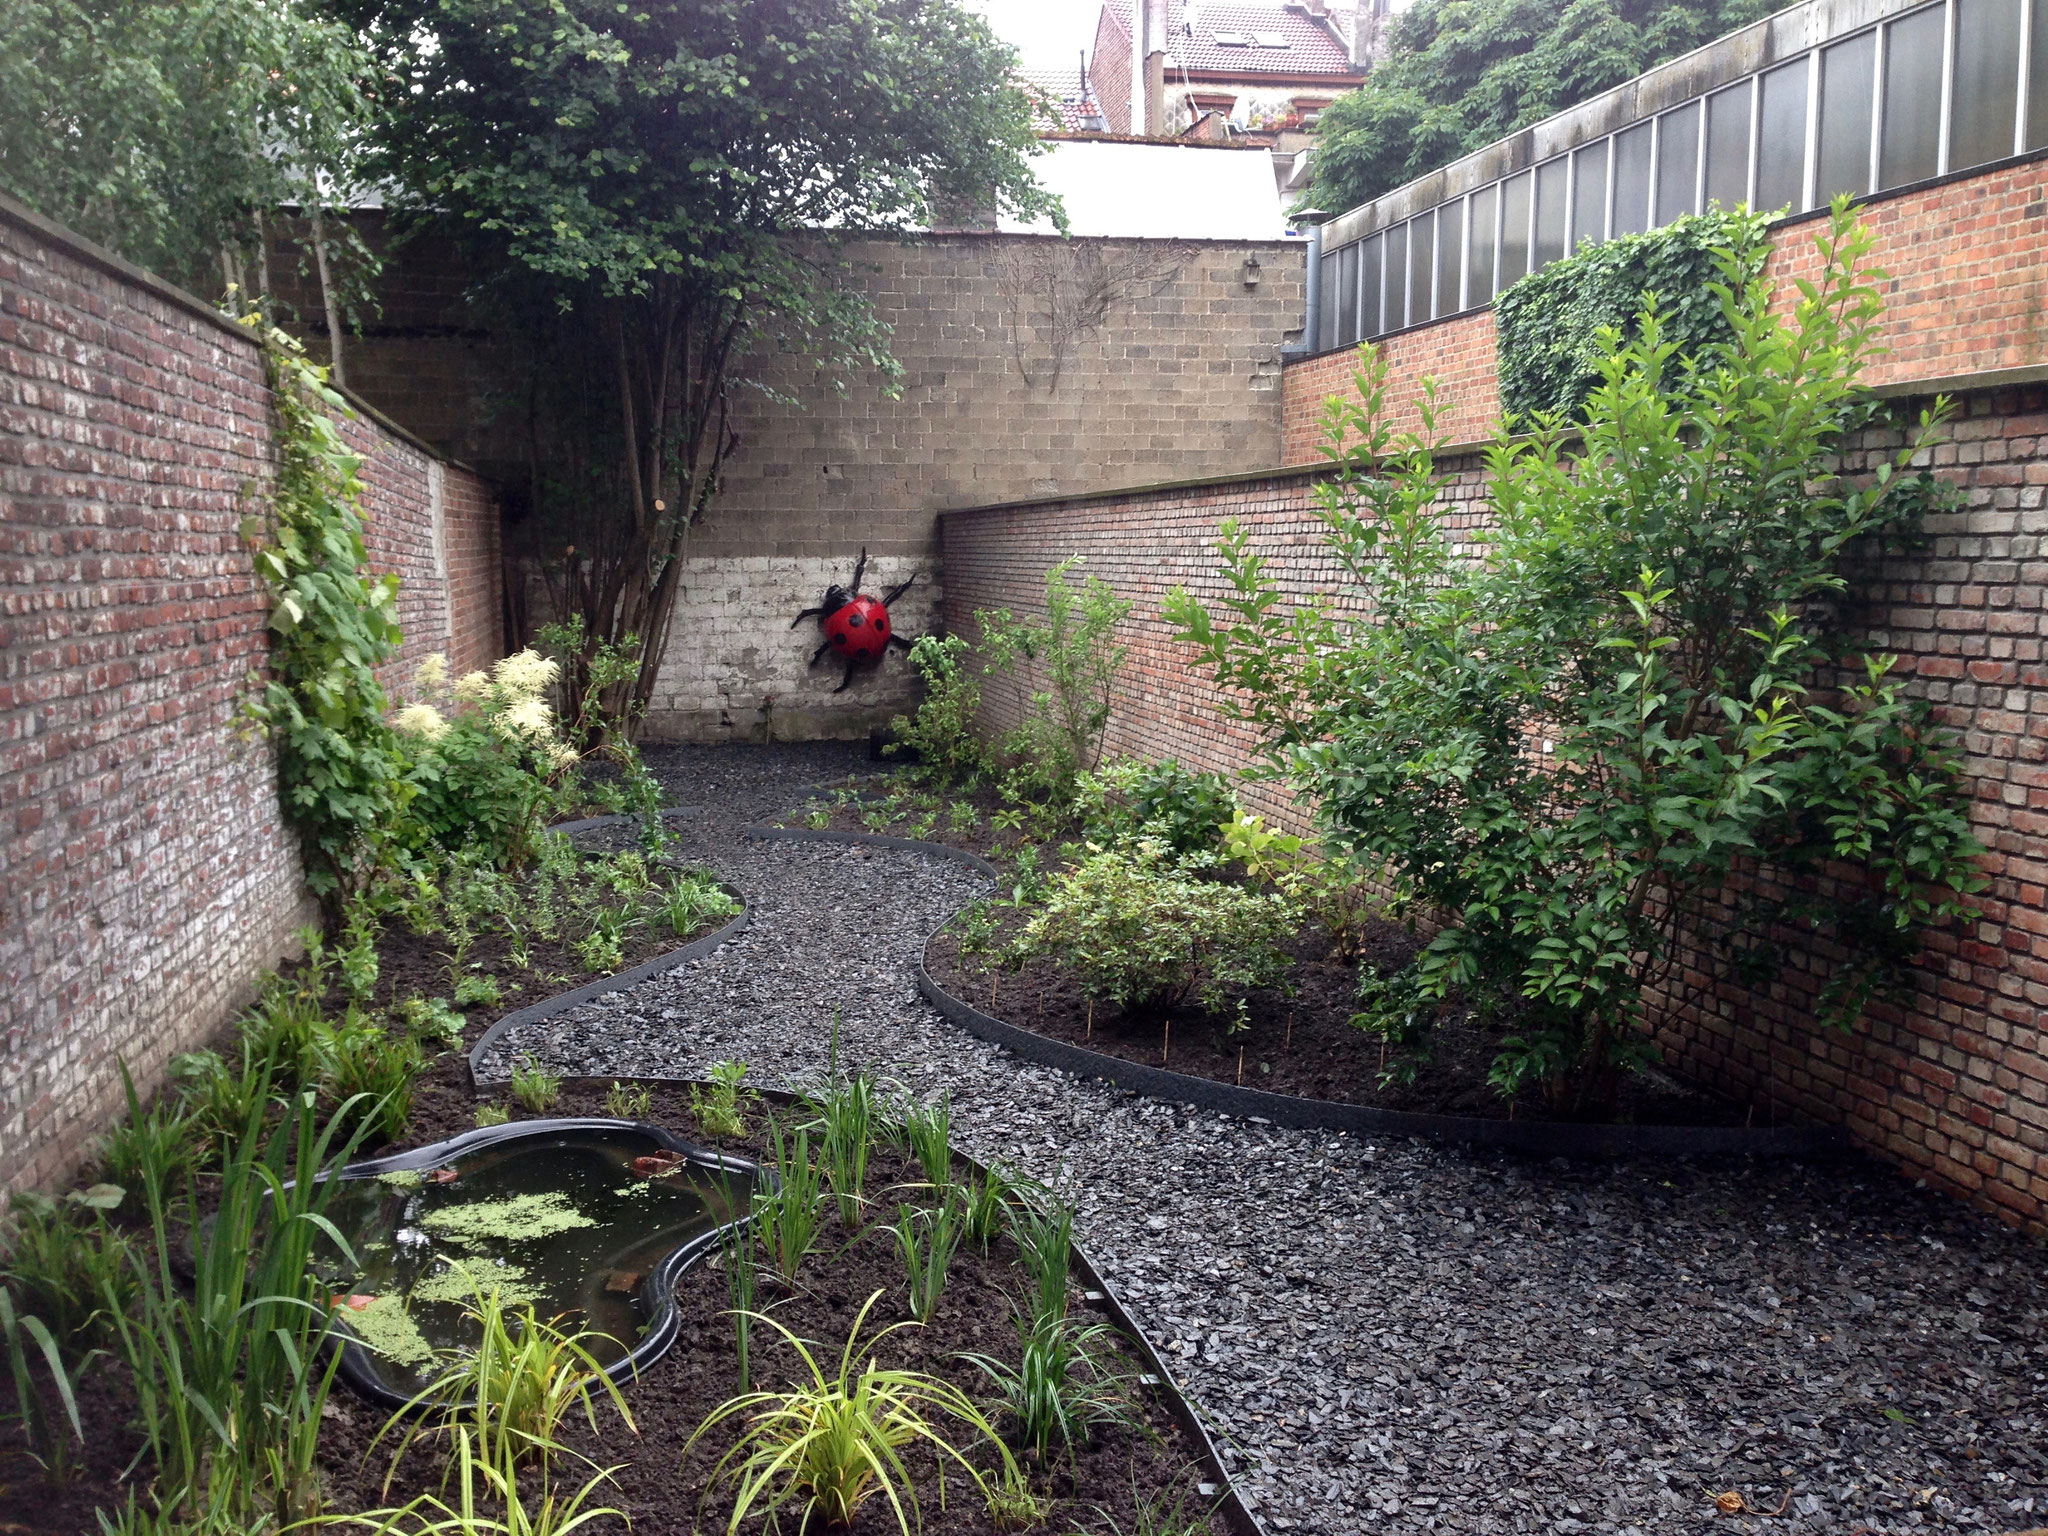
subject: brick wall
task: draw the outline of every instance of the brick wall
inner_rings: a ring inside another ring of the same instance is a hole
[[[1964,175],[1870,199],[1859,210],[1875,241],[1870,260],[1885,273],[1883,339],[1888,350],[1865,375],[1871,386],[1892,389],[2048,365],[2048,156],[2036,155],[1989,172]],[[1412,427],[1421,378],[1435,377],[1444,406],[1439,426],[1447,443],[1470,443],[1489,435],[1499,410],[1493,311],[1487,309],[1405,330],[1380,342],[1389,364],[1388,397],[1398,424]],[[1289,465],[1320,463],[1318,418],[1329,395],[1350,392],[1356,355],[1343,348],[1292,364],[1285,371],[1284,460]],[[1770,274],[1780,280],[1780,304],[1796,301],[1790,280],[1813,275],[1820,268],[1814,240],[1827,229],[1822,216],[1809,215],[1778,225]]]
[[[277,809],[274,762],[238,712],[266,652],[266,611],[238,525],[261,510],[273,429],[260,354],[250,339],[198,302],[0,199],[0,870],[0,1185],[46,1183],[62,1176],[119,1106],[118,1058],[147,1091],[172,1053],[194,1047],[229,1018],[309,914],[294,842]],[[369,455],[367,503],[379,560],[413,573],[432,546],[429,479],[461,484],[465,523],[447,542],[473,565],[485,541],[482,486],[370,423],[351,425],[351,440]],[[443,638],[451,628],[445,597],[417,580],[407,595],[409,624]],[[457,649],[480,655],[492,642],[456,608]]]
[[[2048,1048],[2041,1033],[2048,996],[2048,774],[2048,539],[2048,392],[2041,387],[1973,393],[1933,460],[1966,493],[1963,509],[1930,520],[1927,551],[1870,565],[1855,583],[1870,644],[1902,655],[1901,672],[1960,737],[1973,783],[1972,817],[1993,881],[1974,924],[1931,936],[1906,1004],[1878,1005],[1848,1035],[1814,1027],[1809,1005],[1830,964],[1824,951],[1803,954],[1780,985],[1746,992],[1700,956],[1656,1019],[1659,1043],[1678,1068],[1783,1113],[1845,1124],[1860,1144],[2035,1230],[2048,1231]],[[1345,576],[1323,552],[1311,498],[1314,475],[1297,471],[1209,484],[957,513],[943,519],[949,626],[971,636],[977,608],[1043,611],[1040,584],[1046,566],[1077,552],[1134,605],[1122,636],[1131,652],[1108,731],[1108,752],[1231,772],[1248,762],[1252,740],[1217,710],[1217,697],[1159,618],[1163,597],[1175,584],[1212,603],[1223,596],[1211,545],[1221,517],[1241,519],[1292,599],[1346,592]],[[1483,465],[1469,453],[1444,460],[1451,523],[1477,528],[1485,521]],[[1306,830],[1304,816],[1271,785],[1252,785],[1244,798],[1273,819]],[[996,730],[1014,722],[1016,701],[992,686],[984,724]],[[1849,456],[1884,453],[1894,439],[1874,433]]]

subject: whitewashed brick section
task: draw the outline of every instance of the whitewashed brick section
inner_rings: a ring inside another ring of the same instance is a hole
[[[854,560],[791,556],[691,558],[683,578],[669,644],[649,713],[649,732],[663,740],[700,741],[790,739],[848,735],[850,722],[864,729],[914,707],[918,692],[906,652],[894,646],[877,667],[861,669],[845,693],[833,696],[845,672],[828,653],[812,668],[807,663],[823,638],[817,618],[789,628],[797,613],[822,602],[828,584],[850,581]],[[911,641],[938,626],[941,594],[934,562],[895,556],[871,557],[860,590],[878,598],[916,569],[918,578],[891,609],[892,629]]]

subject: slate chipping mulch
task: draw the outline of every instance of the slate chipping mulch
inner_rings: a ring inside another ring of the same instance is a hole
[[[2048,1248],[1877,1166],[1707,1162],[1576,1164],[1288,1130],[1165,1105],[1018,1062],[952,1027],[917,997],[911,973],[926,934],[980,888],[969,870],[914,853],[740,839],[739,828],[789,808],[802,788],[863,765],[855,747],[660,748],[649,754],[676,802],[699,808],[678,822],[688,856],[715,866],[751,897],[753,925],[715,955],[669,977],[520,1032],[499,1059],[530,1050],[564,1073],[690,1075],[737,1056],[765,1083],[802,1086],[823,1072],[835,1006],[843,1061],[873,1066],[922,1095],[951,1092],[960,1144],[1045,1179],[1076,1202],[1082,1239],[1169,1357],[1270,1529],[1309,1532],[1883,1533],[1924,1530],[1996,1532],[2048,1525]],[[1732,1489],[1773,1516],[1717,1514],[1713,1496]]]

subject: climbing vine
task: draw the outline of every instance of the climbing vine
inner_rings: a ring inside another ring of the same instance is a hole
[[[1683,357],[1698,357],[1735,339],[1716,286],[1724,281],[1720,252],[1741,251],[1749,264],[1738,277],[1743,284],[1757,276],[1768,247],[1759,237],[1764,220],[1745,212],[1716,212],[1684,217],[1662,228],[1605,242],[1551,264],[1511,285],[1496,300],[1498,367],[1503,411],[1525,418],[1540,411],[1575,417],[1602,380],[1601,366],[1609,351],[1601,330],[1611,326],[1626,341],[1636,338],[1645,292],[1655,292],[1663,337]]]
[[[359,506],[361,460],[343,441],[336,419],[348,407],[292,337],[250,321],[263,335],[277,429],[277,469],[268,519],[249,518],[242,527],[272,603],[270,676],[246,708],[270,733],[278,756],[281,802],[302,841],[310,885],[324,900],[350,888],[363,874],[376,833],[410,797],[403,752],[385,717],[387,700],[374,668],[394,653],[402,639],[396,613],[397,576],[366,574],[367,552]]]

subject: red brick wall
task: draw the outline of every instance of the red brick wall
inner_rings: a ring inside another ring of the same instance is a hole
[[[1874,387],[1899,386],[2048,364],[2048,160],[2037,157],[2004,168],[1870,201],[1859,212],[1875,239],[1870,261],[1888,275],[1880,285],[1886,305],[1881,334],[1888,349],[1865,376]],[[1486,310],[1401,332],[1380,343],[1389,363],[1388,398],[1397,425],[1413,427],[1421,379],[1435,377],[1443,405],[1438,427],[1447,443],[1472,443],[1489,435],[1499,411],[1493,311]],[[1284,378],[1284,464],[1321,464],[1319,417],[1330,394],[1350,392],[1356,354],[1344,349],[1287,366]],[[1826,230],[1825,221],[1810,216],[1778,228],[1771,274],[1784,280],[1815,275],[1820,265],[1814,239]],[[1779,287],[1781,304],[1797,301],[1788,280]]]
[[[400,575],[398,609],[405,640],[398,654],[380,671],[388,687],[404,692],[420,662],[431,654],[444,654],[455,674],[486,666],[504,654],[498,504],[488,485],[469,470],[446,463],[372,420],[360,418],[347,424],[347,440],[364,459],[362,508],[372,568]]]
[[[0,199],[0,830],[0,1184],[15,1186],[60,1178],[120,1104],[116,1060],[126,1061],[146,1092],[171,1054],[194,1047],[229,1017],[308,914],[294,842],[278,811],[273,759],[238,711],[266,654],[267,609],[238,526],[261,511],[273,430],[261,358],[251,340],[195,301]],[[370,455],[368,500],[379,551],[410,571],[430,525],[423,454],[361,422],[351,436]],[[459,567],[473,588],[481,488],[466,481]],[[447,634],[445,601],[416,587],[408,620]],[[458,607],[458,648],[489,645]]]
[[[1392,423],[1400,430],[1420,430],[1421,421],[1414,408],[1424,377],[1436,380],[1438,392],[1438,434],[1447,443],[1473,443],[1488,436],[1500,412],[1493,312],[1489,309],[1408,329],[1378,344],[1388,366],[1386,399]],[[1322,354],[1285,367],[1283,375],[1283,464],[1316,466],[1324,462],[1322,414],[1329,396],[1354,393],[1352,379],[1359,363],[1354,349]]]
[[[1814,1027],[1808,1004],[1830,962],[1825,952],[1805,954],[1782,984],[1752,995],[1696,963],[1679,998],[1657,1018],[1660,1043],[1680,1069],[1784,1112],[1847,1125],[1860,1144],[2033,1229],[2048,1231],[2048,1058],[2041,1021],[2048,991],[2048,693],[2045,535],[2048,531],[2048,392],[2038,388],[1973,393],[1933,462],[1965,491],[1964,507],[1931,520],[1927,552],[1873,564],[1856,583],[1871,644],[1901,653],[1901,671],[1961,737],[1974,785],[1973,819],[1994,881],[1975,924],[1931,937],[1906,1004],[1879,1005],[1848,1035]],[[1218,712],[1216,695],[1158,617],[1165,594],[1176,584],[1211,602],[1223,595],[1211,546],[1221,517],[1242,519],[1291,598],[1346,591],[1343,575],[1325,555],[1311,505],[1312,475],[1297,471],[1189,487],[954,513],[943,518],[947,627],[972,637],[977,609],[1041,610],[1044,569],[1075,553],[1134,605],[1122,635],[1131,653],[1108,733],[1108,751],[1229,772],[1247,763],[1251,740]],[[1454,522],[1477,528],[1485,518],[1483,467],[1471,454],[1444,461]],[[1303,818],[1272,785],[1246,791],[1252,806],[1299,828]],[[987,726],[998,729],[1015,719],[1015,700],[995,686],[986,699]],[[1890,439],[1877,433],[1855,452],[1883,453]]]

